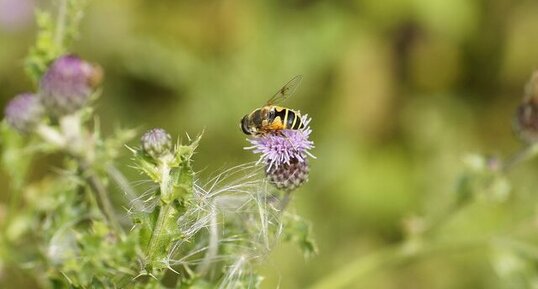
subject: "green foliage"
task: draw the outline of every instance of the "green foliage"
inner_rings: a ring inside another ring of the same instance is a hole
[[[14,130],[9,127],[5,121],[0,122],[0,146],[2,149],[2,164],[4,168],[6,168],[12,182],[12,185],[15,190],[20,190],[24,183],[32,158],[28,156],[31,154],[31,147],[26,145],[24,136],[22,136]]]
[[[80,32],[80,23],[82,20],[84,15],[84,11],[88,4],[88,0],[57,0],[62,1],[61,5],[65,5],[65,13],[63,33],[59,32],[57,33],[61,34],[57,37],[60,39],[61,45],[67,49],[71,46],[74,41],[78,39]],[[60,16],[58,16],[58,21],[62,20]],[[58,27],[63,24],[58,23]]]
[[[36,20],[38,31],[35,44],[30,50],[25,62],[25,68],[27,74],[33,82],[37,85],[51,61],[61,55],[66,53],[74,40],[78,37],[80,20],[81,22],[84,10],[87,0],[58,0],[59,10],[58,15],[56,15],[56,22],[50,12],[41,10],[36,10]]]
[[[284,233],[284,239],[292,242],[296,244],[301,250],[303,254],[307,259],[312,257],[318,253],[318,248],[316,243],[312,236],[312,226],[310,222],[297,215],[295,215],[288,213],[284,213],[284,218],[283,222],[285,230]]]
[[[490,158],[478,155],[470,155],[465,158],[465,171],[460,178],[456,190],[457,197],[456,201],[458,206],[465,203],[476,197],[483,198],[487,198],[493,201],[497,201],[501,202],[507,200],[511,189],[510,184],[505,175],[502,173],[500,165],[500,160],[494,158]]]
[[[536,266],[538,263],[538,249],[535,244],[512,240],[499,240],[493,247],[491,254],[491,260],[492,266],[500,280],[501,284],[506,288],[532,288],[538,279],[538,275],[536,272]]]
[[[38,32],[35,46],[31,48],[29,54],[26,59],[25,62],[26,73],[36,85],[47,68],[49,63],[54,59],[61,55],[64,51],[64,47],[55,42],[55,26],[51,14],[44,11],[36,10],[36,20],[38,27]]]
[[[301,90],[285,104],[313,116],[314,137],[318,145],[309,183],[295,198],[314,220],[316,234],[324,252],[309,262],[290,257],[284,245],[265,268],[265,288],[303,288],[321,283],[325,288],[529,288],[535,283],[536,265],[532,248],[537,242],[535,233],[537,168],[533,160],[506,172],[482,154],[461,158],[466,152],[480,150],[503,155],[519,146],[511,134],[509,120],[522,92],[521,88],[538,59],[532,35],[536,35],[538,5],[532,1],[432,1],[242,1],[145,1],[92,1],[85,35],[75,50],[86,57],[99,60],[108,71],[105,92],[97,107],[103,129],[92,128],[97,157],[88,170],[105,184],[125,233],[117,239],[138,240],[125,273],[117,273],[118,284],[138,288],[207,288],[213,288],[241,255],[253,255],[246,248],[266,246],[252,235],[263,235],[258,217],[236,207],[243,203],[248,210],[270,215],[275,211],[232,199],[230,191],[216,199],[195,199],[197,203],[234,204],[229,209],[218,207],[219,251],[206,274],[199,273],[194,263],[204,259],[206,251],[192,256],[189,264],[180,259],[208,244],[210,226],[206,222],[194,237],[187,229],[197,220],[209,217],[208,211],[187,211],[179,223],[181,233],[173,256],[166,256],[176,274],[165,268],[165,275],[189,276],[188,280],[159,282],[149,276],[138,276],[159,214],[159,173],[138,175],[126,167],[137,164],[117,160],[127,152],[122,145],[135,135],[134,131],[112,129],[117,120],[129,126],[139,126],[141,118],[149,126],[165,126],[170,132],[208,130],[196,155],[194,183],[209,191],[203,180],[224,162],[253,160],[243,152],[244,140],[237,128],[237,120],[267,99],[281,83],[297,73],[306,75]],[[0,137],[6,183],[2,199],[15,200],[16,211],[0,205],[0,287],[34,287],[25,279],[47,280],[46,256],[34,246],[50,240],[58,224],[76,217],[75,213],[91,212],[95,222],[111,227],[97,205],[97,201],[77,163],[64,150],[30,136],[22,137],[9,130]],[[5,44],[0,55],[4,102],[27,83],[15,72],[30,31],[14,33],[0,33],[0,41]],[[48,21],[38,20],[43,41],[37,38],[26,67],[35,83],[55,55],[74,50],[57,48],[54,43],[57,16],[50,12]],[[284,213],[282,236],[310,252],[308,224],[288,219]],[[121,204],[125,185],[119,189],[107,172],[111,164],[125,172],[137,191]],[[53,286],[67,286],[66,278],[55,268]],[[93,230],[89,223],[77,225],[75,237]],[[79,210],[64,214],[56,201]],[[253,277],[245,268],[257,263],[249,262],[239,271]],[[402,228],[399,224],[410,215],[415,217]],[[235,236],[242,241],[232,244],[225,240]],[[51,215],[66,215],[50,224]],[[93,113],[85,124],[93,128]],[[91,210],[74,204],[87,203]],[[57,177],[70,181],[56,183]],[[45,288],[50,282],[38,281]],[[71,40],[62,41],[66,48]]]
[[[269,198],[273,193],[267,190],[267,183],[251,164],[227,170],[208,187],[201,186],[192,166],[192,159],[201,139],[201,135],[187,144],[177,143],[173,149],[163,146],[163,153],[149,155],[142,149],[132,149],[134,167],[152,186],[142,195],[137,197],[116,164],[126,145],[136,134],[136,130],[116,128],[110,136],[103,135],[93,107],[87,106],[66,115],[48,115],[26,136],[19,135],[4,121],[0,127],[2,163],[12,181],[11,205],[8,219],[0,224],[5,234],[0,239],[0,263],[9,262],[15,270],[27,271],[46,288],[138,288],[142,289],[163,288],[258,288],[263,278],[255,272],[254,266],[278,242],[282,228],[286,228],[286,236],[311,253],[316,250],[309,236],[310,228],[302,219],[295,218],[285,223],[281,221],[282,200]],[[76,37],[84,1],[62,0],[54,23],[49,12],[37,11],[39,30],[37,40],[26,61],[28,76],[37,83],[53,59],[68,52],[69,43]],[[51,153],[58,157],[59,169],[39,179],[27,179],[34,155],[51,157]],[[133,206],[121,220],[111,197],[115,190],[111,180],[115,180],[138,206]],[[94,90],[93,101],[101,93]],[[123,228],[127,225],[132,226],[128,232]]]

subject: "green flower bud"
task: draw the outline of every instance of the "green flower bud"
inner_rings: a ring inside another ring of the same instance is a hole
[[[148,131],[141,137],[141,141],[142,149],[145,153],[151,157],[156,160],[163,156],[171,153],[172,145],[172,140],[170,135],[163,129],[159,128],[155,128]]]

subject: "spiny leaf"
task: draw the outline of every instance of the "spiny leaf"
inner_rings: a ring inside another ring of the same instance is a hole
[[[286,241],[290,241],[296,244],[302,252],[305,258],[309,258],[317,254],[318,250],[317,245],[315,241],[312,237],[312,231],[310,222],[307,221],[301,217],[293,214],[286,213],[283,215],[284,231],[284,238]]]

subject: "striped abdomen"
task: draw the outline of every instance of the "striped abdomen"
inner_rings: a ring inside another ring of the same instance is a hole
[[[267,127],[266,129],[270,130],[287,129],[291,129],[295,130],[299,129],[304,128],[304,124],[302,122],[300,113],[284,107],[274,106],[269,107],[269,114]]]

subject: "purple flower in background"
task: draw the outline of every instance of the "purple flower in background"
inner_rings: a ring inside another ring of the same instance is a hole
[[[28,26],[32,22],[34,10],[35,2],[34,0],[0,0],[0,28],[7,31],[15,31]]]
[[[40,96],[45,107],[53,114],[59,116],[72,113],[84,107],[88,102],[97,85],[101,82],[103,73],[100,67],[91,64],[73,55],[67,55],[60,57],[53,62],[42,78],[40,88]]]
[[[8,124],[20,132],[26,133],[34,128],[44,115],[44,110],[38,98],[33,93],[24,93],[18,95],[9,102],[5,109],[5,118]]]
[[[258,137],[247,139],[252,145],[246,148],[260,155],[259,162],[263,162],[266,167],[266,173],[269,180],[272,183],[278,188],[288,191],[294,190],[308,180],[308,175],[309,169],[308,167],[307,156],[315,157],[309,152],[314,146],[314,142],[308,139],[312,131],[309,125],[311,119],[305,115],[302,119],[304,125],[304,129],[294,130],[282,130],[274,131]]]

